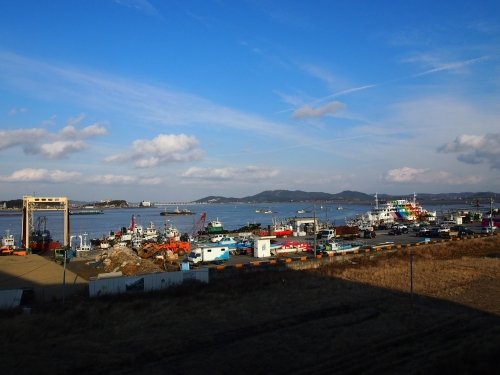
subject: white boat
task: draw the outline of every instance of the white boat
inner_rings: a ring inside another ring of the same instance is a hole
[[[163,236],[168,239],[172,239],[179,242],[181,234],[177,228],[167,221],[165,221],[163,231]]]
[[[149,240],[153,240],[154,241],[158,239],[159,233],[155,226],[153,222],[151,221],[149,226],[145,228],[142,235],[143,239],[149,241]]]
[[[416,194],[414,194],[412,202],[406,199],[391,200],[384,202],[379,202],[377,193],[375,196],[375,205],[371,210],[360,216],[356,220],[358,225],[364,224],[369,226],[374,225],[374,226],[391,224],[397,221],[404,221],[415,222],[421,220],[434,221],[436,217],[436,212],[431,212],[424,209],[416,200]]]
[[[227,247],[231,249],[235,249],[237,246],[238,241],[233,237],[228,237],[224,236],[216,241],[210,241],[213,243],[217,246],[223,246]]]
[[[361,245],[354,243],[346,243],[333,240],[334,241],[331,241],[327,242],[321,250],[325,253],[343,253],[355,251],[355,250],[359,250]]]
[[[80,235],[78,236],[79,240],[79,243],[76,248],[76,252],[77,256],[82,255],[91,251],[92,249],[91,243],[87,241],[87,233],[82,234],[84,235]]]
[[[0,246],[1,253],[9,253],[12,251],[16,249],[14,235],[10,234],[10,230],[7,229],[1,240],[1,248]]]

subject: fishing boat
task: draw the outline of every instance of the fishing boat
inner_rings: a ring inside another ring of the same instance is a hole
[[[293,234],[293,227],[289,223],[285,223],[279,222],[273,220],[273,224],[270,226],[271,231],[270,235],[273,235],[277,237],[283,237],[292,236]]]
[[[143,239],[147,241],[152,241],[150,240],[156,241],[159,236],[160,233],[159,232],[156,228],[154,223],[151,221],[149,226],[145,228],[142,235]]]
[[[357,250],[359,250],[361,245],[356,243],[347,243],[334,240],[326,243],[323,248],[321,248],[322,252],[327,253],[325,254],[332,253],[340,253],[351,252]]]
[[[224,237],[219,240],[215,242],[216,246],[224,246],[229,248],[230,249],[236,249],[238,241],[236,240],[232,237]],[[209,245],[212,246],[212,245],[213,244]]]
[[[12,254],[15,250],[16,249],[14,235],[10,234],[10,230],[7,229],[1,240],[0,254],[4,255],[8,255]]]
[[[87,241],[87,232],[83,234],[78,236],[79,240],[79,243],[76,248],[76,252],[77,256],[81,256],[85,254],[90,252],[92,250],[92,246],[90,242]]]
[[[179,207],[176,207],[176,209],[171,211],[167,211],[167,210],[160,212],[160,215],[165,216],[186,215],[191,215],[196,214],[188,209],[179,209]]]
[[[170,240],[180,241],[180,238],[181,234],[177,228],[167,221],[164,224],[163,231],[162,235],[165,239]]]
[[[36,229],[32,230],[30,234],[30,240],[29,247],[33,253],[42,253],[48,251],[53,251],[62,247],[61,242],[53,240],[50,231],[46,227],[47,219],[45,216],[37,217]]]
[[[307,242],[291,241],[286,241],[282,243],[282,249],[286,249],[295,250],[298,252],[303,252],[310,251],[312,250],[311,246]]]
[[[210,221],[207,225],[206,230],[208,234],[222,233],[224,231],[223,227],[223,223],[217,218],[216,220]]]

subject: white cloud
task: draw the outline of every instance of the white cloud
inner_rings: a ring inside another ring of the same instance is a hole
[[[0,131],[0,151],[16,146],[23,145],[31,144],[36,142],[44,138],[47,134],[44,129],[34,128],[29,129],[24,129],[14,130]]]
[[[440,147],[439,151],[447,153],[452,152],[457,152],[466,151],[471,149],[475,149],[483,147],[486,145],[486,140],[484,136],[470,135],[460,135],[452,142],[446,144]]]
[[[80,124],[85,118],[86,117],[84,113],[82,113],[75,117],[70,117],[67,122],[67,126],[74,127]]]
[[[488,164],[493,169],[500,169],[500,133],[493,133],[481,136],[464,134],[459,136],[452,142],[445,144],[438,148],[438,151],[445,153],[458,153],[457,160],[470,164]]]
[[[105,175],[89,176],[88,181],[92,183],[107,185],[118,184],[132,184],[137,182],[137,177],[135,176],[121,175],[107,174]]]
[[[309,117],[315,118],[320,117],[327,115],[333,115],[339,111],[339,110],[344,108],[343,104],[337,101],[327,103],[326,105],[317,108],[313,108],[308,105],[306,105],[298,109],[293,112],[293,118],[298,119]]]
[[[51,170],[42,168],[38,169],[32,168],[26,168],[12,172],[10,175],[0,177],[3,182],[16,183],[14,182],[51,183],[72,183],[81,185],[83,183],[103,185],[122,185],[126,184],[137,185],[160,185],[163,181],[160,177],[140,176],[118,175],[114,174],[96,175],[86,176],[83,182],[81,172],[70,172],[57,169]]]
[[[81,178],[81,174],[77,172],[67,172],[59,170],[35,169],[30,168],[26,168],[14,172],[8,176],[1,177],[4,182],[47,182],[52,183],[71,182],[75,182]]]
[[[436,171],[429,169],[406,167],[388,170],[382,178],[383,181],[389,183],[414,184],[430,184],[428,183],[451,185],[468,184],[475,185],[481,183],[484,179],[480,176],[468,175],[464,177],[454,175],[450,172],[446,171]]]
[[[429,171],[425,169],[420,169],[408,167],[404,167],[397,169],[393,169],[386,172],[384,179],[389,182],[412,182],[416,181],[421,180],[424,175]]]
[[[67,157],[71,153],[79,152],[87,148],[87,146],[84,142],[80,141],[57,141],[52,143],[46,143],[39,146],[38,149],[33,149],[35,153],[40,154],[46,158],[51,159],[59,159]]]
[[[217,168],[206,168],[192,167],[182,174],[182,177],[192,179],[216,181],[220,181],[220,180],[237,182],[242,181],[261,181],[278,175],[279,171],[275,169],[258,167],[256,166],[249,166],[240,169],[231,167]]]
[[[103,127],[96,123],[89,126],[84,127],[80,132],[81,136],[85,138],[90,138],[107,134],[107,128]]]
[[[198,141],[195,137],[182,134],[177,135],[173,134],[161,134],[150,140],[137,140],[133,142],[129,150],[124,153],[112,155],[106,158],[105,161],[110,162],[126,162],[133,161],[136,168],[148,168],[171,163],[186,162],[193,161],[201,159],[201,152],[198,148]]]
[[[74,125],[68,125],[63,128],[60,132],[60,136],[64,139],[85,139],[107,134],[107,130],[103,127],[96,123],[78,130]]]
[[[17,146],[22,146],[25,153],[30,154],[39,155],[48,159],[60,159],[69,156],[69,154],[84,150],[89,146],[82,140],[107,134],[106,128],[96,123],[85,127],[79,130],[74,126],[78,124],[84,119],[84,115],[68,120],[68,124],[58,132],[50,132],[41,128],[36,128],[0,131],[0,151]]]
[[[9,115],[11,116],[15,116],[20,113],[24,113],[28,111],[28,109],[24,107],[20,107],[22,108],[13,108],[9,111]]]
[[[86,180],[90,183],[104,185],[157,185],[163,182],[162,178],[156,177],[135,176],[127,175],[106,174],[102,175],[89,176]]]

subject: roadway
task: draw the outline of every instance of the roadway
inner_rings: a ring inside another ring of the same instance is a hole
[[[404,246],[410,245],[424,241],[424,237],[417,236],[415,231],[410,228],[408,233],[397,235],[390,235],[388,230],[377,230],[375,238],[365,238],[361,237],[346,241],[362,244],[360,253],[364,249],[371,248],[392,246],[395,247],[399,245]],[[274,256],[270,258],[257,258],[247,255],[231,255],[230,259],[223,264],[226,266],[247,265],[253,262],[275,260],[280,260],[286,258],[292,258],[293,261],[299,258],[307,257],[314,258],[314,252],[308,252],[296,251],[298,252],[282,253],[278,257]],[[309,243],[313,248],[314,240],[312,236],[298,237],[279,238],[276,240],[280,242],[291,241],[304,242]],[[466,226],[471,229],[476,233],[480,235],[480,224]],[[442,240],[447,238],[430,238],[431,241]],[[215,268],[218,265],[212,264],[210,265],[205,265],[205,267]],[[319,251],[316,255],[320,255]]]

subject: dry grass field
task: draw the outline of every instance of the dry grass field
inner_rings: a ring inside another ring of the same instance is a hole
[[[162,293],[90,300],[84,298],[68,301],[64,309],[60,306],[42,306],[29,314],[5,314],[0,318],[2,374],[14,373],[159,374],[233,374],[237,373],[284,374],[494,374],[500,366],[500,236],[412,247],[413,296],[410,295],[410,249],[399,250],[396,254],[353,259],[308,271],[265,271],[241,274],[237,277],[214,280],[207,285],[185,285]]]

